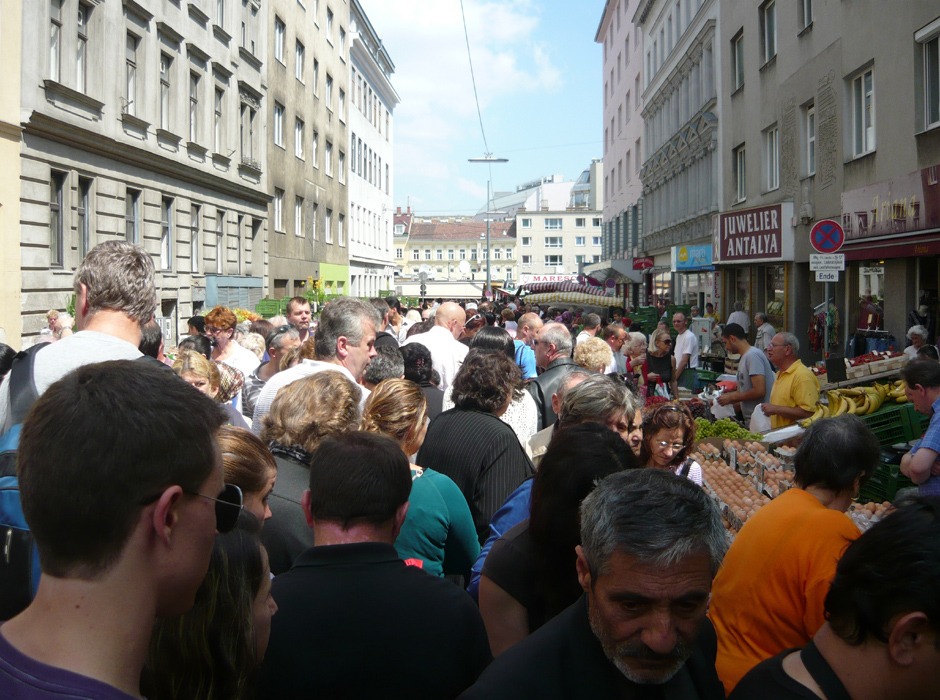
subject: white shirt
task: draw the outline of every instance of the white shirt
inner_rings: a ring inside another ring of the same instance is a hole
[[[698,486],[702,486],[703,482],[703,474],[701,465],[697,461],[693,461],[687,474],[687,478],[692,481]],[[682,463],[673,471],[678,477],[682,468]]]
[[[689,354],[690,358],[687,366],[690,368],[698,368],[698,358],[699,350],[698,339],[688,328],[686,331],[678,335],[676,339],[675,351],[676,363],[680,363],[683,355]]]
[[[241,372],[245,381],[260,366],[261,362],[255,353],[243,347],[234,341],[230,341],[230,345],[233,349],[231,355],[226,359],[221,362]],[[241,412],[241,391],[239,391],[231,402],[237,411]]]
[[[529,440],[537,431],[538,408],[531,394],[527,391],[523,391],[520,399],[511,401],[509,407],[500,419],[512,428],[523,447],[527,445]],[[452,387],[449,387],[444,393],[441,410],[445,411],[455,407],[452,397]]]
[[[745,333],[749,333],[750,321],[748,314],[743,311],[735,311],[728,317],[728,323],[735,323],[739,325],[744,329]]]
[[[579,344],[593,337],[595,337],[583,330],[576,336],[576,344]]]
[[[412,336],[405,341],[404,345],[417,342],[425,346],[430,351],[432,358],[432,367],[439,373],[441,380],[440,388],[443,392],[451,385],[470,348],[455,339],[450,331],[441,326],[435,326],[425,333],[420,333]]]
[[[361,393],[360,404],[360,410],[364,407],[366,401],[371,392],[364,387],[358,384],[352,374],[344,366],[328,362],[304,359],[301,363],[274,375],[265,385],[259,394],[255,406],[251,429],[253,433],[260,435],[263,425],[263,419],[269,412],[279,390],[297,380],[322,371],[337,371],[343,374],[358,387]]]

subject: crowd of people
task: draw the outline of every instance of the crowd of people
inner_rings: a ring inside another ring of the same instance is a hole
[[[818,421],[809,429],[794,458],[796,486],[757,512],[732,542],[693,455],[697,424],[682,401],[646,402],[652,395],[677,398],[679,386],[693,386],[698,350],[684,313],[672,317],[673,330],[637,328],[625,315],[534,308],[515,298],[504,303],[443,301],[408,310],[395,298],[332,300],[314,318],[306,298],[290,299],[285,317],[243,324],[224,306],[189,320],[190,336],[167,352],[153,318],[156,302],[152,256],[129,242],[108,242],[93,248],[75,273],[75,332],[37,350],[15,355],[0,368],[0,425],[17,440],[15,479],[31,545],[0,565],[0,587],[14,586],[15,567],[30,578],[32,545],[38,553],[38,587],[0,628],[0,698],[267,700],[302,698],[734,698],[929,698],[940,679],[940,499],[919,495],[861,535],[845,511],[878,464],[878,444],[870,430],[854,415]],[[760,406],[772,418],[795,419],[808,393],[791,334],[774,334],[765,353],[747,343],[748,329],[731,322],[723,330],[726,346],[742,357],[738,390],[727,399],[746,415]],[[938,371],[910,375],[918,407],[937,401]]]

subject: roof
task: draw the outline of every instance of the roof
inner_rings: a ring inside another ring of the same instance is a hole
[[[469,221],[461,223],[416,223],[412,224],[410,239],[412,241],[440,242],[453,241],[477,241],[485,239],[486,223]],[[515,239],[515,222],[490,222],[490,233],[491,241],[509,238]]]

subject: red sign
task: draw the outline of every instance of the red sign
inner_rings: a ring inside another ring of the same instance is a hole
[[[718,240],[719,258],[722,262],[767,259],[783,259],[781,205],[776,205],[730,213],[720,214]]]
[[[810,243],[817,252],[824,254],[829,254],[836,253],[842,246],[845,240],[845,234],[843,228],[838,222],[831,220],[823,220],[816,223],[813,227],[810,233]]]
[[[655,264],[654,258],[650,257],[645,257],[641,258],[633,258],[633,270],[644,270],[653,268]]]

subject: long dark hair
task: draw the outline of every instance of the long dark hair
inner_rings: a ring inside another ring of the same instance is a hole
[[[152,635],[148,658],[142,677],[141,690],[149,700],[248,700],[252,695],[255,675],[261,661],[258,656],[253,619],[254,602],[267,572],[259,535],[260,525],[251,514],[243,513],[235,530],[216,537],[207,574],[197,593],[193,609],[180,617],[158,620]]]
[[[528,612],[531,632],[577,600],[582,591],[577,579],[575,547],[580,543],[580,504],[600,480],[612,473],[640,467],[634,454],[621,436],[600,423],[584,423],[556,432],[541,462],[533,482],[529,526],[529,533],[534,546],[534,610]]]

